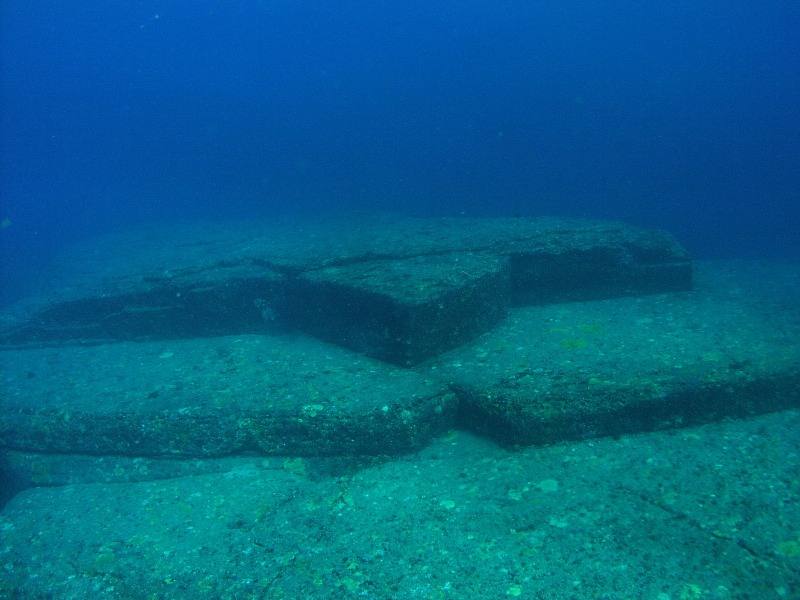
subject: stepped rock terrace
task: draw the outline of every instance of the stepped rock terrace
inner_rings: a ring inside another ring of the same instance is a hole
[[[38,296],[5,311],[0,328],[0,503],[0,596],[18,597],[162,597],[380,598],[459,597],[619,597],[797,597],[800,586],[797,426],[800,416],[800,265],[774,262],[693,261],[671,236],[614,223],[556,220],[382,219],[343,222],[211,224],[120,234],[87,243],[61,258]]]
[[[668,234],[612,223],[547,219],[382,219],[307,224],[252,224],[190,226],[109,237],[75,251],[63,264],[52,282],[50,295],[0,334],[5,345],[41,342],[137,340],[250,333],[289,328],[393,364],[410,366],[467,342],[498,324],[511,306],[681,290],[691,288],[691,263],[685,251]]]
[[[59,263],[47,294],[24,304],[6,318],[0,350],[4,381],[0,437],[11,471],[30,453],[102,457],[167,457],[189,460],[242,455],[346,456],[399,454],[421,448],[441,432],[457,427],[487,435],[505,444],[537,444],[674,427],[778,410],[797,405],[800,386],[799,285],[794,267],[743,263],[692,263],[680,245],[667,234],[612,223],[545,219],[383,219],[336,223],[199,225],[111,236],[76,249]]]

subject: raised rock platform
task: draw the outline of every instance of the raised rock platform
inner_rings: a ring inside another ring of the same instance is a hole
[[[513,309],[504,323],[474,342],[433,360],[420,371],[448,382],[458,395],[460,426],[491,435],[504,443],[537,444],[687,425],[778,410],[800,404],[800,270],[797,266],[744,263],[699,263],[696,268],[696,289],[692,292]]]
[[[412,450],[428,442],[433,435],[450,426],[455,408],[454,395],[441,383],[303,336],[248,336],[244,336],[15,350],[0,353],[4,392],[0,401],[0,447],[33,452],[104,455],[205,457],[252,453],[267,454],[324,455],[390,454]]]
[[[180,227],[112,236],[75,250],[54,272],[45,295],[7,322],[0,335],[0,344],[13,345],[58,342],[162,339],[262,332],[287,326],[388,362],[409,366],[465,343],[498,323],[511,305],[598,298],[690,289],[692,268],[686,252],[667,234],[606,222],[545,219],[393,219],[385,218],[313,223],[243,223]]]
[[[399,368],[299,334],[250,335],[15,349],[0,352],[4,393],[0,398],[0,448],[42,454],[36,464],[45,465],[47,453],[196,458],[249,454],[323,456],[396,454],[421,447],[440,431],[457,426],[487,434],[507,444],[545,444],[563,440],[652,430],[778,410],[800,404],[800,269],[791,266],[744,263],[699,263],[695,291],[515,308],[501,325],[473,342],[409,370]]]
[[[669,236],[610,224],[545,220],[373,220],[351,225],[198,227],[112,237],[66,257],[43,296],[5,317],[0,352],[0,504],[0,596],[84,598],[203,597],[515,597],[792,598],[800,594],[797,411],[755,416],[800,405],[800,265],[746,262],[701,262],[694,266]],[[692,430],[674,428],[721,420]]]
[[[510,452],[462,432],[442,437],[417,454],[334,477],[310,478],[305,459],[233,467],[224,472],[137,483],[68,485],[27,490],[14,498],[0,515],[0,598],[186,598],[395,598],[545,598],[556,600],[603,598],[693,599],[708,598],[790,599],[800,596],[800,456],[797,445],[800,412],[791,411],[757,418],[622,438],[574,442]]]

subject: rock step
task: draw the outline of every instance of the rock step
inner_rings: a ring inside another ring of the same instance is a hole
[[[777,410],[800,404],[800,268],[790,265],[700,263],[697,289],[687,293],[516,308],[502,325],[471,343],[411,370],[398,368],[305,336],[252,335],[0,351],[4,393],[0,399],[0,448],[28,452],[197,458],[253,453],[269,455],[387,455],[423,447],[435,434],[457,425],[490,435],[508,444],[544,444],[569,439],[651,430]]]
[[[687,425],[784,409],[800,403],[800,265],[768,265],[725,263],[699,263],[696,267],[696,289],[691,292],[515,309],[504,323],[475,342],[431,361],[421,372],[448,381],[459,396],[460,425],[510,444],[538,444]]]
[[[304,458],[266,464],[232,465],[222,472],[135,483],[73,485],[30,489],[16,496],[0,515],[0,598],[140,598],[146,593],[161,598],[343,598],[357,596],[410,600],[425,597],[484,598],[512,597],[569,598],[797,598],[800,593],[800,489],[796,481],[800,466],[797,442],[800,413],[790,412],[684,430],[508,451],[464,433],[444,436],[417,454],[334,477],[313,477]]]
[[[692,266],[684,249],[667,234],[614,223],[577,220],[535,219],[392,219],[386,218],[310,223],[236,223],[188,226],[110,236],[76,249],[59,263],[51,278],[49,292],[9,322],[0,334],[0,344],[17,345],[59,341],[145,340],[263,332],[287,326],[396,365],[410,366],[474,339],[500,322],[510,306],[690,289]]]
[[[5,393],[0,401],[0,447],[36,452],[102,455],[207,457],[250,453],[316,455],[393,454],[419,448],[451,421],[455,405],[454,395],[440,384],[418,375],[303,336],[249,336],[244,336],[17,350],[1,352]]]

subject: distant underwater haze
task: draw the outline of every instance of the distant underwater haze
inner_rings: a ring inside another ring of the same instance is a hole
[[[16,225],[1,232],[7,279],[3,292],[10,295],[29,264],[41,266],[69,241],[138,224],[299,213],[400,212],[422,215],[557,216],[609,217],[671,230],[696,253],[719,256],[798,253],[800,158],[800,8],[794,3],[483,2],[211,2],[61,3],[6,1],[1,8],[0,161],[2,215]]]
[[[6,0],[0,4],[0,598],[196,599],[227,598],[392,599],[714,600],[800,598],[800,48],[800,3],[781,1],[480,1],[139,0],[135,2]]]

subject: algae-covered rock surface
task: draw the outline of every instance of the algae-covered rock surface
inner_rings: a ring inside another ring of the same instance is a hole
[[[66,254],[48,274],[41,295],[20,304],[3,319],[0,342],[13,345],[59,342],[155,339],[262,332],[277,327],[292,327],[354,350],[400,365],[411,365],[459,345],[497,324],[511,303],[546,302],[685,289],[691,288],[691,263],[685,250],[669,234],[609,222],[549,219],[417,219],[388,217],[306,222],[219,223],[155,229],[108,236],[83,245]]]
[[[613,223],[543,219],[386,219],[347,222],[212,224],[116,235],[84,245],[61,259],[41,294],[4,312],[0,345],[0,598],[642,598],[666,600],[800,597],[800,436],[800,266],[789,262],[692,261],[670,235]]]
[[[455,405],[453,394],[438,381],[352,353],[304,336],[257,336],[253,335],[137,343],[129,342],[87,346],[65,346],[0,352],[4,392],[0,402],[0,445],[23,451],[109,455],[205,457],[255,452],[266,454],[393,454],[419,447],[449,423]]]
[[[795,266],[742,263],[698,263],[694,290],[690,292],[517,308],[501,325],[473,342],[434,360],[421,371],[449,382],[459,395],[462,426],[487,433],[506,443],[548,443],[570,438],[592,437],[711,421],[724,417],[749,415],[798,405],[800,395],[800,271]]]
[[[418,448],[444,429],[455,426],[491,436],[507,444],[537,444],[665,428],[769,412],[797,405],[800,386],[800,277],[793,266],[745,263],[700,263],[694,291],[514,308],[493,330],[414,369],[399,368],[305,335],[282,333],[6,349],[0,353],[4,391],[0,401],[0,443],[6,449],[30,453],[200,458],[247,453],[315,455],[393,455]]]
[[[72,485],[28,490],[18,495],[0,515],[0,590],[13,597],[102,598],[542,598],[793,598],[800,594],[800,504],[798,439],[799,413],[791,411],[756,418],[621,438],[573,442],[511,452],[465,433],[452,432],[413,455],[330,477],[309,477],[302,458],[236,467],[224,472],[140,483]]]

